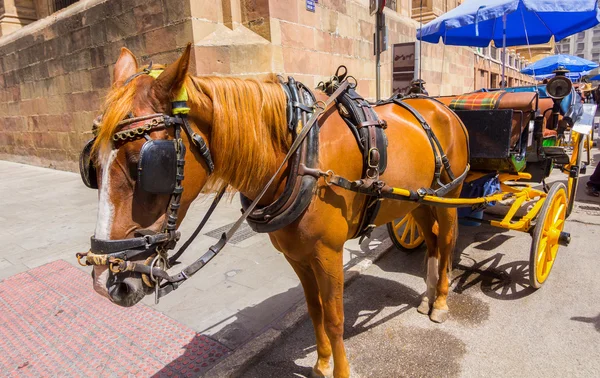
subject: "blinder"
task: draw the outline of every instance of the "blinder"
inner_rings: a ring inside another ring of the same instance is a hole
[[[98,189],[97,174],[96,167],[91,157],[91,152],[92,148],[95,138],[91,138],[85,145],[80,155],[79,164],[80,173],[83,183],[89,188],[94,189]]]
[[[150,139],[142,147],[138,164],[137,181],[137,186],[148,193],[163,194],[170,194],[174,192],[176,186],[177,174],[177,153],[175,140],[156,140]]]

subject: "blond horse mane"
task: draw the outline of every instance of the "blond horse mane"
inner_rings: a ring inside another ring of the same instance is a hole
[[[276,169],[281,154],[287,151],[291,143],[291,137],[287,129],[286,106],[286,96],[279,83],[273,80],[265,81],[220,77],[189,77],[186,85],[191,103],[202,109],[202,93],[212,101],[213,117],[210,140],[210,147],[215,163],[215,170],[207,185],[211,188],[220,187],[228,184],[242,192],[258,192],[264,183]]]
[[[213,117],[210,139],[210,148],[215,164],[215,171],[207,184],[207,188],[214,189],[228,184],[242,192],[251,192],[260,190],[265,181],[276,169],[279,155],[287,151],[291,143],[291,137],[287,130],[286,111],[286,97],[279,83],[272,79],[265,81],[220,77],[194,77],[188,76],[185,83],[191,105],[197,107],[201,112],[205,107],[206,96],[212,103]],[[96,152],[103,153],[112,148],[112,136],[117,130],[119,121],[123,120],[132,109],[136,89],[135,80],[123,86],[114,86],[107,96],[105,103],[103,116],[93,148]]]

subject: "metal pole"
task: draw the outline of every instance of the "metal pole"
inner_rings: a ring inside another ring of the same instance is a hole
[[[380,72],[381,66],[380,58],[381,50],[380,42],[381,38],[381,14],[377,11],[376,18],[376,23],[375,27],[376,32],[375,36],[376,70],[376,99],[378,102],[381,98]]]
[[[503,49],[502,70],[502,88],[505,89],[507,85],[506,80],[505,72],[506,64],[506,56],[507,58],[506,49],[506,15],[503,15]]]

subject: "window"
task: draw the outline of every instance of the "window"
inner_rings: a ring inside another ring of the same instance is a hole
[[[490,57],[495,60],[498,59],[497,48],[492,46],[490,46]]]
[[[509,58],[509,66],[514,67],[515,65],[515,57],[512,55],[510,55]]]
[[[592,56],[592,61],[597,62],[599,62],[600,60],[600,53],[593,53]]]
[[[386,0],[385,6],[394,11],[397,11],[397,4],[396,6],[397,1],[395,0]]]
[[[584,54],[582,53],[576,55],[581,58],[585,58]]]
[[[579,53],[583,52],[585,48],[585,43],[577,43],[577,51],[575,52]]]
[[[48,5],[50,13],[54,13],[75,3],[79,1],[77,0],[49,0]]]
[[[581,32],[577,34],[577,41],[579,42],[584,40],[585,38],[585,32]]]

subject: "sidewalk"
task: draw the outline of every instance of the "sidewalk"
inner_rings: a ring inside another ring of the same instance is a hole
[[[300,302],[304,301],[301,287],[295,274],[283,257],[271,245],[267,235],[255,234],[246,224],[227,247],[200,272],[174,292],[163,298],[158,305],[154,304],[153,297],[149,296],[142,302],[202,334],[208,336],[234,350],[268,329]],[[91,268],[80,267],[75,258],[76,253],[89,249],[89,237],[94,233],[97,207],[97,192],[84,187],[78,174],[0,161],[0,281],[21,272],[61,259],[89,273]],[[176,270],[194,261],[211,245],[217,242],[223,227],[227,229],[239,216],[241,207],[237,195],[233,201],[221,203],[203,231],[184,255]],[[347,269],[361,264],[366,255],[383,251],[392,246],[384,229],[378,229],[372,240],[359,245],[357,241],[347,242],[343,260]],[[193,231],[211,202],[212,196],[204,196],[195,201],[180,229],[184,240]],[[79,290],[93,290],[91,278],[88,285]]]

